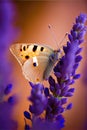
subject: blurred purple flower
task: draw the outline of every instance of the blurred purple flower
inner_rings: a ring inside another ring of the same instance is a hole
[[[13,107],[11,106],[12,105],[7,102],[3,102],[1,103],[0,104],[0,130],[17,130],[17,122],[12,119],[11,115],[13,111],[12,112]]]
[[[68,97],[72,97],[75,90],[74,88],[70,87],[70,85],[74,84],[76,79],[80,78],[80,74],[77,74],[76,71],[82,58],[82,57],[80,54],[80,53],[82,51],[82,47],[81,49],[80,45],[84,40],[84,36],[86,32],[86,28],[85,23],[87,20],[87,16],[84,14],[80,14],[76,19],[75,24],[74,24],[70,33],[68,36],[69,40],[67,43],[67,45],[63,47],[64,53],[65,53],[64,55],[57,64],[54,68],[54,73],[56,77],[56,81],[52,76],[50,76],[48,81],[49,83],[49,88],[44,87],[42,84],[36,84],[30,83],[30,84],[32,88],[31,95],[29,99],[30,100],[32,104],[29,108],[30,112],[25,112],[24,114],[25,118],[29,119],[32,123],[32,127],[30,127],[26,122],[25,124],[25,128],[28,128],[28,130],[61,130],[64,126],[65,121],[63,116],[62,115],[63,112],[72,108],[72,103],[65,105],[67,102]],[[43,112],[44,117],[43,119],[41,116],[40,116]],[[32,117],[31,115],[32,113]]]
[[[15,101],[15,96],[10,96],[8,99],[8,101],[4,101],[4,97],[8,97],[10,92],[11,92],[13,87],[12,84],[7,84],[9,83],[9,79],[11,68],[11,67],[10,63],[8,59],[8,55],[9,47],[12,41],[16,38],[17,34],[17,30],[13,25],[15,12],[14,10],[14,6],[12,2],[10,0],[9,2],[5,0],[1,0],[0,3],[0,130],[16,130],[17,128],[17,122],[13,121],[12,118],[12,114],[14,105],[16,100]]]
[[[4,94],[7,95],[10,93],[13,87],[12,84],[8,84],[4,91]]]
[[[17,33],[17,29],[13,26],[13,22],[15,17],[14,17],[15,15],[14,6],[11,1],[9,2],[4,1],[6,0],[1,0],[0,3],[0,100],[2,100],[3,94],[3,92],[5,88],[6,84],[8,84],[9,80],[9,75],[11,70],[11,66],[9,61],[8,60],[8,55],[9,47],[12,41],[14,41],[15,37],[16,39]]]

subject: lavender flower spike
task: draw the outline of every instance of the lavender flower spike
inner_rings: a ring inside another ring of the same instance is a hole
[[[58,73],[62,76],[60,78],[56,77],[58,78],[58,82],[63,83],[61,82],[68,81],[68,86],[74,79],[79,78],[79,75],[76,75],[76,70],[82,58],[79,54],[80,53],[82,49],[78,46],[84,41],[84,36],[86,32],[86,26],[84,25],[87,19],[87,16],[84,14],[79,15],[76,19],[76,23],[74,24],[70,34],[68,35],[69,39],[68,43],[67,41],[67,46],[65,47],[63,47],[63,49],[65,53],[64,57],[62,57],[62,58],[55,68],[54,69],[55,74]]]
[[[50,76],[48,81],[49,83],[49,88],[45,87],[41,84],[36,84],[30,83],[30,84],[32,88],[31,95],[29,99],[32,103],[32,104],[30,107],[30,111],[32,115],[32,117],[29,112],[26,112],[25,117],[27,117],[32,122],[32,126],[28,128],[30,129],[28,130],[61,130],[64,126],[65,121],[63,115],[61,114],[67,110],[70,110],[72,107],[72,103],[65,105],[67,102],[68,97],[72,97],[75,90],[72,86],[71,88],[70,85],[74,84],[76,79],[80,78],[80,74],[77,74],[76,71],[82,58],[82,57],[80,54],[80,53],[82,51],[82,47],[81,49],[80,45],[84,40],[84,36],[86,33],[86,28],[85,23],[87,20],[87,16],[84,14],[80,14],[76,19],[74,24],[68,36],[69,41],[68,41],[66,46],[63,47],[64,53],[65,53],[63,57],[58,62],[54,68],[54,74],[56,78],[56,80],[51,76]],[[43,119],[41,116],[43,112]]]
[[[39,115],[43,112],[46,107],[47,103],[47,97],[46,99],[44,92],[43,94],[44,90],[43,92],[44,89],[42,84],[37,84],[35,85],[31,83],[29,84],[32,86],[31,97],[30,95],[29,99],[32,103],[32,105],[30,107],[30,112],[32,112],[35,116]]]
[[[76,19],[76,23],[74,24],[70,33],[68,36],[69,40],[67,43],[67,46],[64,46],[63,49],[65,54],[57,64],[54,69],[54,73],[57,79],[57,83],[51,76],[49,77],[50,91],[53,93],[54,97],[58,98],[60,102],[60,104],[59,105],[62,110],[63,113],[65,111],[63,110],[68,110],[72,108],[72,103],[68,104],[65,108],[64,105],[67,101],[67,97],[69,97],[73,96],[74,90],[76,89],[72,88],[69,88],[69,86],[75,82],[75,80],[79,78],[80,76],[80,74],[77,74],[76,71],[79,65],[80,60],[81,62],[82,56],[81,57],[80,53],[82,49],[81,50],[80,45],[84,40],[84,36],[86,32],[86,26],[84,25],[87,19],[87,16],[84,14],[80,14]],[[60,108],[59,111],[58,115],[61,114]],[[46,117],[48,116],[49,118],[49,114],[47,113]],[[65,103],[63,103],[64,101],[65,99]],[[49,103],[48,107],[50,105]],[[55,118],[54,116],[53,120]],[[53,106],[52,104],[51,106]],[[52,110],[52,107],[51,108]]]

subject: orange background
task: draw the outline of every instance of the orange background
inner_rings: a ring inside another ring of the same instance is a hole
[[[16,20],[16,25],[20,30],[20,35],[16,42],[29,43],[43,43],[50,46],[55,49],[57,48],[54,39],[56,38],[52,37],[51,32],[48,28],[48,24],[51,24],[53,27],[54,32],[55,30],[56,37],[58,42],[64,37],[65,33],[70,31],[75,20],[75,17],[79,15],[81,13],[87,13],[87,4],[86,0],[59,0],[51,1],[53,0],[43,1],[30,1],[18,0],[14,2],[16,6],[17,13]],[[86,52],[86,42],[81,46],[85,46],[83,52],[82,51],[83,59],[80,64],[79,68],[77,72],[81,73],[82,77],[78,80],[76,82],[73,86],[77,89],[76,90],[73,97],[69,98],[69,101],[73,103],[73,109],[64,113],[65,118],[66,122],[64,130],[83,130],[87,120],[87,113],[86,106],[87,108],[87,103],[86,99],[87,99],[86,93],[87,89],[87,85],[83,82],[84,74],[84,68],[86,64],[87,57]],[[23,111],[28,109],[29,102],[27,100],[28,95],[29,97],[30,91],[30,87],[27,80],[23,77],[20,66],[19,65],[15,58],[9,52],[10,60],[12,64],[13,68],[13,71],[11,75],[11,81],[13,84],[14,88],[13,93],[17,94],[18,100],[17,105],[15,106],[13,115],[14,119],[18,120],[19,124],[19,126],[18,130],[23,130],[24,128],[24,120]],[[65,39],[64,43],[64,45],[66,41]],[[87,39],[87,36],[84,38]]]

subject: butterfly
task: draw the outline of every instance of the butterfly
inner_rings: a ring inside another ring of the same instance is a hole
[[[37,83],[41,82],[40,83],[44,80],[48,78],[55,64],[61,57],[60,49],[56,50],[54,50],[50,47],[42,44],[35,44],[37,43],[30,44],[18,43],[20,44],[15,44],[11,45],[10,50],[11,52],[15,57],[18,61],[21,66],[23,74],[27,80],[33,82],[33,83]]]

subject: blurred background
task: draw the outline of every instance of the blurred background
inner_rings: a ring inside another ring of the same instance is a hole
[[[57,42],[58,42],[63,38],[66,33],[70,31],[75,20],[75,17],[79,15],[81,13],[86,13],[87,15],[87,1],[85,0],[47,0],[49,1],[44,0],[36,1],[38,0],[33,1],[27,0],[14,0],[15,8],[16,12],[16,16],[14,21],[14,25],[19,28],[18,38],[14,42],[21,43],[19,42],[26,43],[39,43],[48,45],[55,49],[57,48],[56,44],[55,43],[54,37],[52,37],[51,32],[48,28],[48,24],[50,24],[53,26],[53,30],[55,31]],[[73,109],[69,111],[65,112],[64,116],[66,121],[66,126],[63,130],[86,130],[87,128],[87,101],[87,68],[86,70],[87,64],[87,35],[85,38],[85,43],[81,46],[83,46],[83,51],[82,53],[83,59],[80,64],[79,68],[76,72],[81,73],[81,78],[78,80],[76,82],[73,86],[77,89],[76,90],[73,97],[71,97],[68,101],[73,103]],[[18,102],[15,107],[14,109],[13,118],[17,120],[19,123],[18,130],[23,130],[24,128],[24,119],[23,112],[24,110],[28,110],[29,102],[26,100],[30,93],[30,87],[28,82],[24,77],[22,74],[21,68],[16,60],[9,51],[9,59],[11,63],[12,67],[12,72],[10,76],[10,80],[14,87],[13,94],[15,93],[18,97]],[[65,39],[64,44],[67,43]]]

